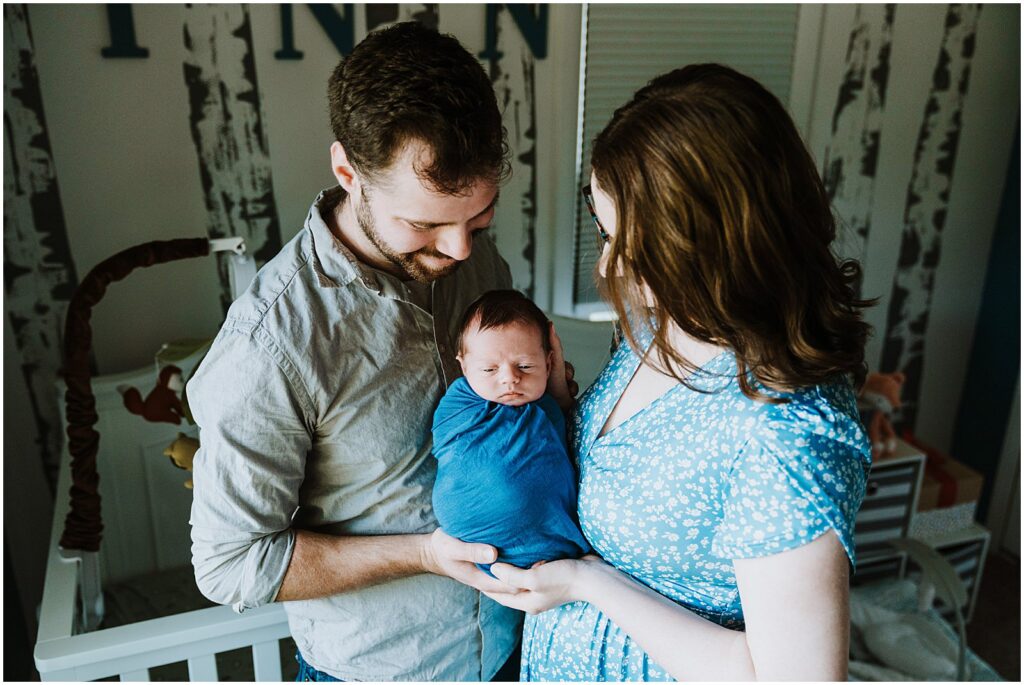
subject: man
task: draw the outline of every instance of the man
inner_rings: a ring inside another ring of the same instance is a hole
[[[194,467],[193,558],[198,586],[210,600],[244,609],[284,600],[303,675],[365,681],[491,679],[508,660],[505,675],[517,680],[518,662],[510,657],[519,639],[520,616],[480,594],[511,590],[473,565],[496,559],[494,547],[460,542],[438,530],[430,503],[437,462],[431,457],[430,424],[438,399],[459,374],[453,343],[461,311],[485,290],[511,287],[509,269],[484,231],[493,217],[499,184],[508,171],[506,136],[491,84],[480,65],[456,40],[408,22],[369,35],[333,72],[328,89],[332,130],[331,165],[339,186],[319,194],[302,231],[260,270],[250,289],[232,307],[214,345],[188,387],[188,399],[202,436]]]

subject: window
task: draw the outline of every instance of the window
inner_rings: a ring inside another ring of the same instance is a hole
[[[690,63],[713,62],[723,63],[757,79],[785,103],[789,102],[796,47],[799,5],[757,5],[671,5],[597,4],[584,7],[581,49],[581,94],[577,159],[577,185],[585,184],[590,172],[589,152],[594,137],[609,121],[615,109],[629,100],[633,93],[656,75]],[[595,266],[600,251],[589,213],[577,194],[574,239],[574,271],[571,314],[585,318],[601,318],[608,308],[600,301],[594,281]]]

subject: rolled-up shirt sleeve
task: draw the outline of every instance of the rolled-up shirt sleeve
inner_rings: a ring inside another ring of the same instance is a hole
[[[313,416],[310,396],[294,369],[259,328],[227,322],[186,390],[192,414],[200,429],[200,447],[193,464],[193,503],[191,513],[192,557],[198,589],[212,601],[233,606],[237,612],[274,601],[289,564],[295,542],[291,521],[297,506],[312,437],[308,417]]]

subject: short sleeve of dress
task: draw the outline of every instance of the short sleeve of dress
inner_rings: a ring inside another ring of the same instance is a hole
[[[832,406],[817,395],[818,402],[788,406],[772,412],[738,453],[725,483],[722,517],[712,541],[712,552],[725,559],[768,556],[804,545],[831,529],[835,531],[851,562],[855,563],[854,524],[864,493],[871,450],[857,415]]]

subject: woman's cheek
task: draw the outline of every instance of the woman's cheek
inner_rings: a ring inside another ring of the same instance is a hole
[[[607,277],[607,267],[610,250],[607,245],[602,250],[597,266],[600,277],[606,279]]]
[[[653,293],[649,287],[645,283],[642,287],[642,292],[645,304],[648,307],[656,307],[656,302]]]

